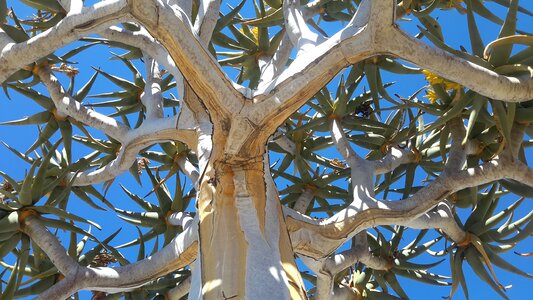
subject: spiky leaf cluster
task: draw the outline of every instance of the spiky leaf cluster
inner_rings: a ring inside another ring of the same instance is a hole
[[[182,230],[166,222],[169,214],[190,210],[197,193],[176,162],[183,157],[196,165],[195,151],[178,142],[163,143],[141,151],[138,163],[131,165],[130,172],[141,188],[121,177],[102,186],[72,186],[72,174],[101,168],[117,158],[121,145],[110,137],[97,133],[81,123],[58,112],[36,74],[43,63],[66,75],[67,91],[76,101],[136,128],[144,122],[146,112],[140,97],[146,84],[142,51],[138,48],[98,37],[86,37],[74,46],[50,55],[16,72],[2,85],[11,108],[23,99],[32,99],[40,108],[39,112],[17,120],[1,120],[2,131],[11,126],[31,126],[37,130],[29,147],[15,150],[6,140],[6,149],[24,164],[25,174],[19,177],[0,172],[4,181],[0,187],[0,255],[3,271],[2,300],[36,295],[63,279],[48,257],[20,229],[21,220],[37,215],[62,241],[72,258],[85,266],[126,265],[156,252]],[[511,104],[493,100],[395,58],[383,55],[350,66],[285,121],[268,146],[272,162],[272,171],[284,205],[294,208],[306,193],[303,212],[319,218],[331,215],[345,207],[352,199],[350,171],[340,156],[334,153],[330,127],[332,120],[340,120],[350,142],[368,160],[382,159],[391,147],[409,149],[418,157],[416,162],[400,166],[391,172],[378,176],[375,181],[375,193],[384,199],[405,199],[442,173],[450,148],[450,130],[447,121],[460,117],[466,126],[466,141],[473,141],[478,147],[468,156],[467,167],[476,166],[499,155],[512,140],[511,131],[515,126],[525,126],[526,137],[533,138],[533,101]],[[530,273],[511,264],[503,254],[533,233],[532,213],[527,211],[526,198],[533,198],[533,188],[512,180],[501,180],[485,186],[472,187],[458,192],[452,197],[455,217],[469,238],[461,243],[450,241],[441,231],[432,231],[433,237],[424,241],[427,230],[415,233],[403,227],[378,227],[367,233],[371,253],[390,262],[389,270],[374,270],[358,263],[337,278],[337,283],[349,286],[366,299],[406,299],[413,295],[404,289],[401,278],[450,287],[441,291],[451,297],[460,285],[467,299],[469,295],[465,265],[469,265],[476,275],[505,299],[504,274],[508,271],[530,278]],[[418,27],[416,35],[434,46],[501,74],[531,74],[533,51],[531,34],[517,27],[517,16],[531,20],[533,13],[513,0],[494,0],[508,12],[504,17],[492,12],[488,4],[479,0],[413,0],[400,2],[397,12],[405,21]],[[262,65],[274,56],[286,33],[282,0],[243,0],[237,3],[224,1],[209,47],[219,63],[236,82],[254,88],[258,86]],[[12,7],[0,0],[1,29],[17,43],[54,26],[67,14],[57,0],[25,1]],[[316,15],[307,20],[308,25],[320,35],[328,36],[352,17],[361,1],[326,0],[322,1],[301,1],[303,5],[317,5]],[[94,292],[94,299],[159,299],[190,274],[189,270],[179,270],[132,291],[114,295]],[[440,26],[438,17],[452,10],[466,17],[471,51],[448,44],[454,35]],[[76,59],[82,54],[109,48],[110,60],[121,62],[127,71],[117,75],[113,69]],[[164,97],[165,115],[178,114],[174,77],[165,73],[160,84]],[[89,220],[92,213],[105,210],[115,212],[121,225],[107,224],[104,232],[89,230],[89,225],[99,230],[101,226]],[[498,37],[488,45],[479,30],[480,17],[500,27]],[[138,235],[121,243],[114,241],[120,232],[119,226],[136,226]],[[424,82],[409,95],[399,95],[397,86],[408,84],[411,77]],[[95,210],[82,216],[69,212],[76,201],[82,201]],[[433,256],[449,257],[450,268],[441,275],[431,269],[440,263]],[[525,140],[519,150],[519,159],[527,164],[533,142]],[[516,51],[511,36],[524,35],[528,46]],[[123,191],[120,201],[108,197],[119,185]],[[137,24],[125,23],[120,26],[132,32],[140,30]],[[304,273],[311,295],[315,276]],[[22,5],[33,13],[24,17],[16,12]],[[80,71],[93,75],[80,86]],[[412,243],[402,244],[407,231],[413,239]],[[110,89],[93,92],[99,82]],[[131,200],[136,210],[120,208]],[[193,13],[198,14],[198,1],[194,1]]]

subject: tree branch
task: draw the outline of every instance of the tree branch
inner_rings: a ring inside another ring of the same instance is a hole
[[[50,233],[37,217],[31,216],[25,219],[22,227],[24,231],[49,257],[52,261],[65,276],[64,281],[69,284],[59,284],[54,286],[39,297],[39,299],[62,299],[80,289],[101,291],[113,293],[127,291],[141,286],[150,281],[191,264],[195,260],[197,252],[197,240],[198,222],[190,222],[189,226],[166,246],[154,255],[130,265],[115,268],[103,267],[96,268],[80,266],[66,254],[66,250],[60,245],[56,237]],[[182,215],[183,220],[175,220],[185,226],[186,216]]]
[[[201,0],[196,19],[194,26],[194,32],[199,36],[201,41],[207,45],[211,39],[212,34],[217,22],[218,17],[220,9],[221,0]]]
[[[191,288],[191,282],[192,276],[188,276],[188,277],[179,283],[176,287],[172,288],[167,292],[166,296],[167,296],[169,300],[179,300],[189,293],[189,291]]]
[[[120,21],[123,16],[128,12],[127,0],[111,0],[109,1],[101,1],[90,7],[85,7],[77,13],[69,14],[57,24],[53,27],[35,36],[24,42],[18,43],[9,43],[1,48],[0,61],[0,82],[4,82],[9,76],[26,65],[30,64],[64,46],[86,35],[97,32]]]
[[[345,136],[342,128],[339,123],[341,121],[334,119],[331,124],[331,130],[332,138],[337,149],[346,161],[350,168],[352,188],[353,190],[353,199],[350,205],[351,208],[357,210],[361,210],[374,205],[376,201],[372,198],[374,195],[374,186],[373,182],[374,170],[372,163],[362,158],[353,150]]]
[[[363,263],[368,267],[377,270],[386,270],[390,269],[390,263],[385,259],[373,256],[370,252],[368,245],[366,230],[355,235],[351,248],[340,253],[332,255],[326,258],[316,260],[302,256],[302,260],[317,276],[316,291],[313,300],[330,300],[332,295],[339,296],[335,281],[337,274],[359,262]]]
[[[48,231],[38,218],[30,216],[23,220],[22,229],[29,237],[43,249],[45,250],[50,260],[54,265],[64,276],[68,276],[76,272],[79,266],[77,262],[72,257],[68,256],[66,250],[59,242],[57,238]]]
[[[310,50],[320,43],[324,41],[322,37],[310,30],[310,29],[307,25],[302,12],[302,8],[298,0],[284,0],[283,8],[286,30],[292,44],[296,47],[297,51],[296,57],[302,53]]]
[[[228,79],[218,63],[210,54],[206,47],[193,32],[193,28],[186,14],[180,10],[175,10],[175,6],[169,6],[168,4],[153,0],[149,1],[131,0],[130,4],[133,16],[146,27],[149,32],[165,47],[194,91],[206,106],[214,118],[221,117],[228,117],[240,111],[244,102],[244,97],[236,88],[241,88],[236,86]]]
[[[182,141],[188,144],[194,144],[196,141],[196,133],[195,128],[180,128],[180,114],[174,117],[159,119],[142,123],[140,127],[131,131],[127,134],[116,158],[106,165],[93,171],[86,171],[77,174],[73,185],[80,186],[94,184],[112,179],[130,168],[132,164],[136,162],[137,154],[143,149],[154,144],[162,142],[175,140]]]
[[[366,28],[369,16],[369,1],[363,1],[358,10],[347,27],[315,47],[305,55],[298,56],[281,74],[270,81],[262,83],[253,94],[254,105],[244,108],[243,113],[250,121],[259,126],[265,126],[264,134],[270,134],[293,112],[302,105],[346,66],[370,57],[372,53],[373,46],[371,36]]]
[[[489,98],[509,102],[518,102],[527,101],[533,98],[533,80],[530,76],[520,77],[505,76],[463,59],[443,50],[429,46],[398,29],[391,27],[389,34],[380,36],[380,52],[390,54],[406,60],[451,81],[456,82],[480,94]]]
[[[374,171],[374,175],[377,175],[386,173],[391,172],[402,164],[415,163],[417,159],[416,155],[411,150],[407,149],[401,149],[395,146],[393,146],[383,159],[372,161]]]
[[[38,74],[41,80],[48,90],[51,97],[58,111],[68,116],[89,126],[99,130],[110,136],[114,139],[122,142],[127,135],[131,130],[129,127],[119,122],[114,119],[99,113],[93,110],[88,109],[75,99],[68,95],[57,78],[53,75],[48,66],[38,67]]]
[[[293,209],[298,212],[304,214],[305,214],[310,204],[314,197],[314,193],[313,192],[310,188],[306,188],[304,191],[298,198],[295,202]]]
[[[508,161],[494,160],[483,165],[456,172],[451,176],[443,175],[425,187],[421,189],[409,198],[398,201],[377,201],[373,207],[359,211],[350,206],[327,219],[319,220],[300,214],[286,207],[284,209],[286,220],[295,252],[315,258],[319,258],[330,254],[348,239],[362,230],[380,225],[401,224],[411,221],[429,210],[453,193],[465,188],[487,183],[504,178],[509,178],[517,180],[528,180],[524,183],[533,186],[533,171],[526,166]]]
[[[195,147],[197,142],[195,128],[187,128],[192,123],[180,115],[168,118],[148,119],[142,123],[140,127],[136,129],[131,129],[123,124],[111,118],[88,109],[65,92],[55,76],[54,77],[47,67],[39,68],[38,73],[46,87],[47,87],[56,106],[59,111],[85,124],[100,130],[122,143],[122,146],[119,153],[115,159],[105,166],[96,170],[83,172],[77,174],[74,184],[78,186],[94,184],[112,179],[130,168],[132,164],[136,162],[136,157],[140,150],[159,142],[174,140],[179,140],[189,145]],[[159,114],[154,111],[154,116]],[[149,110],[155,110],[153,107]]]
[[[503,76],[485,68],[462,59],[442,50],[433,48],[405,34],[394,25],[396,8],[393,0],[372,1],[363,0],[348,26],[330,38],[318,45],[307,55],[297,57],[289,67],[271,81],[262,83],[252,95],[255,104],[243,110],[243,114],[266,134],[270,134],[293,112],[310,98],[334,76],[345,67],[373,56],[386,54],[405,59],[450,80],[457,82],[487,97],[511,102],[526,101],[533,98],[533,79]]]
[[[63,7],[68,14],[78,14],[82,11],[83,7],[83,0],[59,0],[60,5]]]
[[[457,223],[454,218],[451,205],[447,201],[443,201],[431,210],[423,214],[417,218],[399,225],[407,226],[407,227],[419,229],[440,229],[453,241],[459,243],[465,240],[466,233]]]
[[[150,56],[144,55],[144,59],[146,67],[146,82],[143,94],[141,96],[141,101],[146,109],[146,122],[154,119],[163,118],[164,115],[163,98],[160,84],[161,80],[161,76],[158,63],[153,59]]]

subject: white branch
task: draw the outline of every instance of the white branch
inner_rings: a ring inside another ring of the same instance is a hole
[[[199,172],[197,168],[192,164],[186,156],[183,156],[179,158],[177,162],[180,168],[185,175],[190,179],[194,186],[196,190],[199,190]]]
[[[447,124],[450,128],[451,135],[452,139],[448,158],[445,165],[444,174],[448,173],[452,173],[457,171],[463,169],[466,161],[467,153],[465,145],[462,145],[462,140],[463,142],[466,133],[462,118],[458,117],[451,120]]]
[[[68,15],[53,27],[44,32],[37,35],[24,42],[18,43],[10,43],[6,45],[1,49],[0,58],[0,82],[4,82],[9,76],[26,65],[32,63],[45,56],[52,53],[56,50],[89,34],[97,32],[116,23],[120,22],[121,18],[128,12],[127,0],[110,0],[108,1],[101,1],[90,7],[85,7],[78,13],[74,13]]]
[[[197,240],[198,222],[194,222],[162,249],[152,256],[132,264],[116,268],[102,267],[82,267],[66,254],[66,250],[60,245],[56,237],[50,233],[36,217],[29,217],[24,220],[23,230],[49,257],[58,268],[66,277],[65,281],[71,284],[55,286],[40,296],[39,299],[62,299],[74,292],[81,289],[102,291],[112,293],[128,291],[141,286],[150,281],[191,264],[196,259],[197,249]]]
[[[278,129],[272,138],[272,142],[276,144],[281,148],[288,153],[292,155],[296,155],[296,147],[295,143],[288,138],[282,131]]]
[[[510,102],[518,102],[527,101],[533,98],[533,80],[530,76],[520,77],[505,76],[463,59],[443,50],[429,46],[398,29],[392,30],[391,26],[391,33],[381,37],[381,52],[389,53],[399,57],[430,71],[442,77],[460,84],[480,94],[489,98]]]
[[[339,120],[333,119],[331,125],[331,132],[333,140],[337,149],[346,161],[350,168],[351,176],[351,180],[353,191],[353,199],[350,205],[350,209],[361,210],[373,206],[376,201],[372,198],[374,195],[374,188],[373,181],[374,169],[372,163],[362,158],[353,150],[345,136]]]
[[[326,300],[331,299],[331,295],[339,296],[335,280],[337,274],[348,268],[358,262],[363,262],[366,266],[375,270],[388,270],[391,266],[389,262],[383,258],[373,256],[369,250],[366,231],[363,231],[354,236],[354,242],[351,248],[340,253],[332,255],[326,258],[315,261],[313,258],[302,257],[302,261],[317,275],[316,291],[313,300]]]
[[[186,127],[192,123],[179,115],[168,118],[147,119],[139,128],[133,130],[111,118],[88,109],[65,92],[55,76],[54,77],[47,67],[39,69],[39,76],[48,89],[53,100],[58,110],[59,111],[85,124],[102,131],[122,143],[120,151],[115,159],[103,167],[93,171],[88,171],[77,174],[74,184],[78,186],[94,184],[112,179],[130,168],[132,164],[136,162],[136,158],[139,151],[155,143],[174,140],[182,141],[189,145],[196,146],[196,137],[195,128]],[[149,111],[154,110],[153,115],[158,116],[157,99],[151,99],[156,103],[156,107],[152,107]],[[150,78],[147,82],[153,82]]]
[[[181,282],[175,287],[170,289],[167,293],[168,299],[171,300],[178,300],[188,294],[190,289],[191,289],[191,282],[192,276],[189,276]]]
[[[419,229],[441,229],[452,241],[459,243],[465,239],[466,233],[457,223],[454,218],[451,205],[446,201],[440,203],[433,209],[413,220],[399,225],[407,226],[407,227]]]
[[[285,26],[288,35],[292,43],[296,48],[298,52],[296,56],[301,54],[314,48],[315,46],[324,41],[324,38],[310,30],[302,13],[302,9],[299,3],[299,0],[284,0],[283,8],[285,21]]]
[[[31,237],[33,241],[39,245],[44,249],[46,248],[46,252],[49,258],[54,265],[65,277],[76,272],[79,265],[72,257],[68,256],[66,250],[60,243],[57,238],[50,233],[37,217],[31,217],[24,218],[22,229],[27,235]]]
[[[144,55],[144,59],[146,67],[146,82],[143,94],[141,96],[141,101],[146,109],[146,120],[148,121],[159,118],[163,118],[164,113],[162,92],[160,84],[161,82],[161,76],[159,68],[158,62],[150,57],[151,56]]]
[[[168,216],[167,221],[170,224],[176,226],[180,226],[185,230],[190,226],[192,225],[190,224],[198,223],[198,214],[194,217],[192,217],[190,213],[182,212],[174,212]]]
[[[187,144],[194,144],[196,141],[196,133],[194,128],[180,128],[180,114],[174,117],[159,119],[142,123],[140,127],[131,131],[124,137],[124,141],[116,159],[101,168],[91,171],[82,172],[77,174],[73,185],[80,186],[94,184],[112,179],[128,169],[136,162],[137,154],[143,149],[154,144],[162,142],[176,140],[185,142]]]
[[[309,188],[306,188],[296,201],[293,208],[294,210],[303,214],[305,214],[310,204],[314,197],[313,191]]]
[[[384,158],[372,162],[374,169],[374,175],[382,174],[387,173],[392,171],[398,167],[403,164],[413,163],[416,162],[416,156],[411,150],[407,149],[401,149],[397,146],[393,146]]]
[[[433,48],[405,34],[394,25],[395,13],[394,1],[377,1],[363,0],[348,26],[330,38],[313,48],[313,51],[298,57],[278,76],[267,82],[263,82],[253,93],[254,106],[244,108],[243,113],[252,123],[265,127],[265,133],[271,133],[288,117],[345,67],[376,55],[391,54],[425,68],[443,77],[461,84],[487,97],[511,102],[526,101],[533,98],[533,79],[504,76],[464,60],[442,50]]]
[[[228,79],[218,63],[211,55],[205,46],[193,32],[193,28],[187,15],[181,10],[175,10],[176,6],[170,6],[160,1],[132,1],[131,6],[133,16],[146,27],[150,34],[160,41],[165,47],[194,91],[209,110],[213,118],[217,116],[226,117],[239,112],[243,104],[244,96],[237,90],[238,86]]]
[[[432,208],[451,194],[464,188],[476,186],[504,178],[511,178],[533,186],[533,170],[524,165],[508,161],[494,160],[483,165],[456,172],[448,176],[443,175],[408,198],[398,201],[376,201],[372,207],[362,210],[357,210],[350,206],[329,218],[318,220],[298,213],[291,209],[284,207],[287,222],[295,252],[312,257],[317,258],[330,254],[347,240],[362,230],[380,225],[405,224],[417,218]]]
[[[328,39],[314,47],[313,50],[297,57],[280,75],[267,82],[262,83],[253,94],[254,106],[245,107],[243,113],[253,123],[267,126],[265,133],[271,133],[294,111],[301,106],[340,71],[347,66],[372,56],[373,43],[369,31],[365,29],[369,17],[368,12],[368,1],[364,1],[347,27]]]
[[[288,35],[285,33],[283,38],[278,48],[272,57],[268,59],[264,56],[260,57],[258,61],[260,67],[261,73],[259,84],[260,86],[272,80],[276,77],[279,76],[285,67],[290,57],[293,46]]]
[[[63,7],[68,14],[78,14],[82,11],[83,7],[83,0],[59,0],[60,5]]]
[[[200,0],[200,5],[198,10],[198,14],[194,25],[194,29],[195,33],[199,36],[201,41],[207,45],[211,39],[212,34],[215,27],[217,23],[218,15],[219,15],[221,0]]]
[[[38,74],[41,80],[48,90],[51,97],[58,111],[72,118],[96,129],[100,130],[118,141],[124,141],[125,136],[132,130],[129,127],[119,122],[114,119],[101,114],[93,110],[88,109],[79,102],[66,93],[56,77],[52,73],[47,66],[39,67]]]

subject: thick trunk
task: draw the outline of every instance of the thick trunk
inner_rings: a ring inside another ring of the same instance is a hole
[[[294,255],[280,205],[279,198],[269,171],[266,155],[254,161],[240,164],[211,163],[208,167],[200,188],[200,198],[198,202],[198,209],[200,216],[199,236],[200,242],[199,260],[196,264],[190,298],[197,299],[202,295],[204,299],[306,299],[305,289],[294,259]]]

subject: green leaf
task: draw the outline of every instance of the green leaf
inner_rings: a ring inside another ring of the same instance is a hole
[[[32,7],[40,10],[44,10],[54,12],[64,12],[64,10],[60,4],[57,0],[22,0],[20,1]]]
[[[0,3],[0,23],[5,23],[8,11],[7,4],[6,5],[6,0],[1,0]]]
[[[514,35],[516,31],[517,14],[518,4],[519,0],[511,0],[508,13],[505,22],[504,22],[500,32],[498,38],[499,39],[509,36]],[[493,49],[488,60],[492,65],[496,66],[500,66],[505,64],[508,60],[511,54],[513,46],[512,44],[503,44],[493,48]]]
[[[24,206],[32,205],[33,201],[32,194],[32,185],[34,178],[34,173],[41,160],[42,159],[37,159],[32,165],[22,184],[21,189],[19,193],[19,203]]]
[[[89,220],[66,211],[62,209],[50,206],[34,206],[36,207],[32,207],[32,209],[42,214],[51,214],[63,219],[67,219],[78,222],[86,223],[91,225],[101,230],[101,226],[96,223]]]
[[[34,115],[17,120],[2,122],[0,122],[0,125],[23,125],[40,124],[47,123],[50,119],[52,115],[49,111],[45,111],[34,114]]]
[[[95,81],[98,74],[98,72],[95,72],[91,78],[90,77],[89,81],[72,97],[76,100],[81,102],[87,96]]]
[[[137,86],[133,83],[117,76],[112,75],[101,70],[93,67],[94,70],[102,75],[118,86],[128,91],[133,92],[141,92],[143,89]]]
[[[484,45],[477,26],[472,8],[472,0],[467,0],[465,1],[467,8],[467,17],[469,33],[471,45],[474,54],[479,57],[483,57]]]

